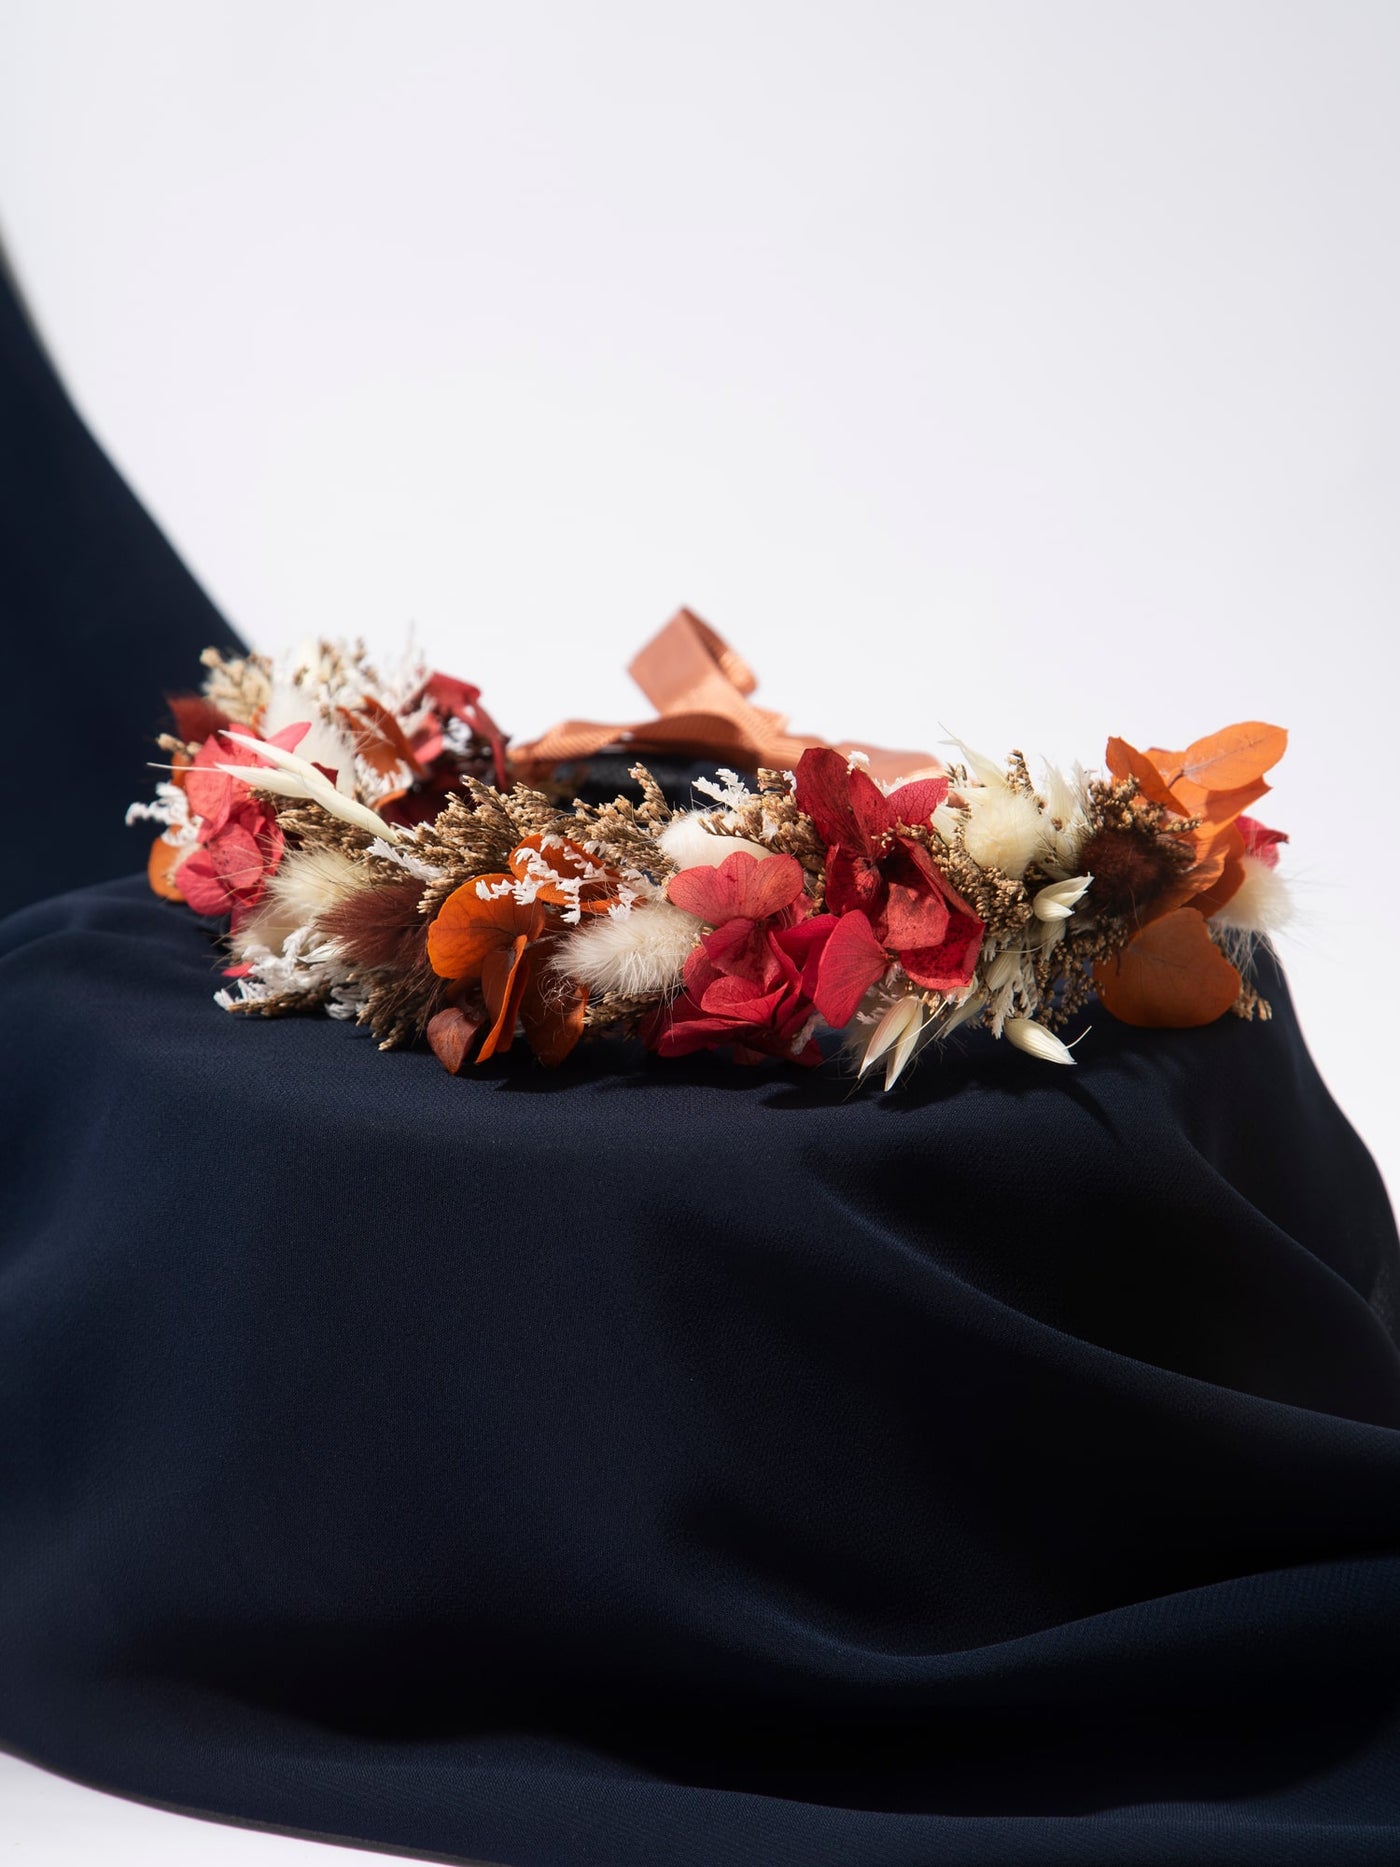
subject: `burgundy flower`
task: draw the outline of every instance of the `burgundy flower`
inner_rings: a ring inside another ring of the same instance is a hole
[[[664,1057],[733,1044],[737,1061],[754,1061],[766,1053],[814,1065],[821,1055],[811,1036],[816,1014],[813,989],[823,948],[838,924],[833,915],[812,915],[800,864],[791,856],[777,855],[762,859],[737,851],[716,867],[694,867],[671,878],[667,892],[674,903],[712,926],[685,964],[683,993],[651,1020],[646,1039]]]
[[[840,920],[823,953],[816,981],[815,1002],[827,1022],[839,1028],[851,1019],[863,995],[895,957],[914,984],[940,992],[956,991],[971,981],[985,931],[983,922],[951,888],[921,843],[898,829],[925,824],[949,791],[946,778],[915,781],[886,796],[868,775],[831,748],[812,748],[804,753],[797,766],[796,800],[827,844],[826,904]]]

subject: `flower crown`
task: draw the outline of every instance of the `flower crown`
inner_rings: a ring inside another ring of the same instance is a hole
[[[1287,744],[1284,730],[1257,722],[1234,725],[1174,753],[1109,739],[1103,775],[1045,767],[1037,778],[1017,751],[1001,766],[960,745],[954,761],[793,737],[783,716],[751,704],[752,674],[700,619],[683,610],[632,664],[659,716],[633,727],[572,722],[512,749],[470,685],[416,666],[382,680],[357,648],[318,643],[286,664],[207,651],[202,694],[170,698],[169,777],[127,816],[161,823],[147,869],[156,893],[230,922],[223,1009],[266,1015],[317,1008],[367,1025],[386,1050],[423,1038],[452,1073],[507,1051],[520,1033],[541,1063],[559,1064],[586,1033],[629,1033],[666,1058],[726,1046],[736,1061],[820,1062],[817,1031],[844,1031],[861,1073],[880,1065],[890,1088],[923,1044],[974,1022],[1046,1062],[1075,1061],[1061,1035],[1094,995],[1112,1016],[1136,1026],[1187,1026],[1270,1013],[1248,976],[1251,948],[1285,918],[1288,898],[1276,868],[1281,834],[1248,815]],[[573,801],[567,770],[618,746],[632,753],[724,757],[754,774],[697,781],[698,807],[676,810],[643,763],[632,767],[637,793],[600,804]]]

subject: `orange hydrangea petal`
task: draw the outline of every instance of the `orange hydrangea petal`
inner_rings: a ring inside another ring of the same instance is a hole
[[[472,1042],[479,1031],[483,1020],[471,1017],[459,1007],[448,1007],[435,1015],[426,1026],[427,1041],[438,1059],[448,1071],[454,1075],[460,1073],[468,1058]]]
[[[1107,743],[1105,759],[1110,774],[1117,779],[1136,778],[1142,796],[1150,801],[1180,814],[1187,814],[1173,793],[1167,780],[1149,755],[1140,751],[1121,738],[1111,737]]]
[[[387,776],[405,766],[415,778],[422,775],[421,768],[401,727],[394,715],[372,696],[365,695],[357,710],[337,709],[350,732],[357,751],[380,776]]]
[[[481,973],[482,990],[488,1013],[494,1020],[478,1052],[477,1061],[484,1062],[499,1051],[508,1050],[512,1044],[522,1001],[532,968],[528,954],[529,936],[521,932],[508,945],[495,948],[486,956]]]
[[[1207,888],[1199,892],[1192,900],[1194,910],[1206,916],[1212,915],[1225,906],[1238,890],[1245,878],[1243,859],[1245,852],[1245,839],[1237,826],[1232,823],[1223,842],[1223,861],[1219,877]]]
[[[1203,825],[1201,829],[1190,834],[1189,842],[1195,853],[1191,867],[1152,900],[1150,919],[1142,921],[1145,926],[1214,889],[1224,874],[1229,855],[1235,846],[1233,826]]]
[[[567,838],[537,832],[521,840],[508,859],[512,870],[521,880],[532,876],[538,883],[538,899],[551,905],[565,907],[575,905],[574,889],[538,879],[541,864],[560,877],[560,884],[584,878],[577,894],[577,904],[584,913],[603,913],[617,898],[617,882],[608,872],[597,873],[601,866],[578,844]]]
[[[521,1007],[521,1018],[527,1039],[536,1058],[544,1065],[554,1067],[562,1063],[582,1036],[588,997],[588,986],[546,971],[542,964],[533,965]]]
[[[1095,963],[1094,980],[1101,1001],[1114,1017],[1139,1027],[1194,1027],[1212,1022],[1228,1010],[1238,997],[1241,977],[1213,941],[1202,916],[1192,907],[1180,907],[1144,928],[1115,959]]]
[[[483,964],[490,953],[522,934],[535,938],[543,926],[544,912],[536,903],[524,907],[509,893],[483,896],[480,890],[514,882],[514,876],[495,873],[473,878],[448,896],[428,930],[427,952],[430,965],[440,977],[474,980],[480,977]]]
[[[147,874],[150,887],[159,897],[176,902],[183,902],[185,898],[174,878],[175,871],[190,852],[187,848],[170,844],[159,836],[153,841],[148,857]]]

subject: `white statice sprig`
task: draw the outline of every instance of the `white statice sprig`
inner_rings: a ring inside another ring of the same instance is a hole
[[[177,848],[193,848],[197,844],[198,824],[191,814],[187,794],[184,788],[170,780],[161,780],[157,784],[154,800],[133,802],[125,812],[125,823],[130,826],[139,821],[152,821],[164,825],[160,840]]]
[[[402,845],[392,845],[380,837],[375,837],[368,846],[366,853],[392,863],[416,879],[426,882],[439,880],[444,872],[442,868],[413,853]]]
[[[309,925],[292,931],[277,950],[249,942],[242,955],[250,970],[214,995],[215,1003],[225,1010],[236,1010],[293,994],[326,999],[330,1015],[342,1018],[358,1017],[368,991],[345,964],[335,943],[321,939]]]

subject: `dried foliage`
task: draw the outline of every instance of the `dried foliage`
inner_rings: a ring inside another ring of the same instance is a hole
[[[1074,1061],[1058,1036],[1095,995],[1116,1018],[1145,1027],[1271,1015],[1247,973],[1252,941],[1270,929],[1236,904],[1280,896],[1256,885],[1284,839],[1245,814],[1269,788],[1264,777],[1287,743],[1280,728],[1247,721],[1172,752],[1108,740],[1104,777],[1033,768],[1018,749],[1000,766],[968,750],[944,773],[887,789],[829,747],[810,748],[792,771],[762,768],[752,788],[730,771],[698,784],[701,808],[677,814],[646,766],[631,768],[636,791],[596,804],[570,798],[561,783],[491,785],[484,771],[505,772],[503,740],[467,684],[423,673],[386,688],[358,645],[322,644],[288,672],[262,656],[204,655],[204,694],[171,699],[176,729],[159,740],[173,762],[154,803],[132,808],[162,825],[148,868],[157,892],[232,911],[233,982],[219,1002],[256,1016],[319,1008],[365,1023],[385,1049],[425,1037],[451,1072],[508,1048],[519,1029],[543,1062],[560,1062],[585,1030],[638,1034],[664,1055],[727,1044],[742,1061],[765,1053],[811,1062],[819,1023],[855,1033],[863,1069],[880,1062],[891,1084],[924,1043],[971,1022],[1052,1063]],[[273,731],[291,693],[308,721]]]

